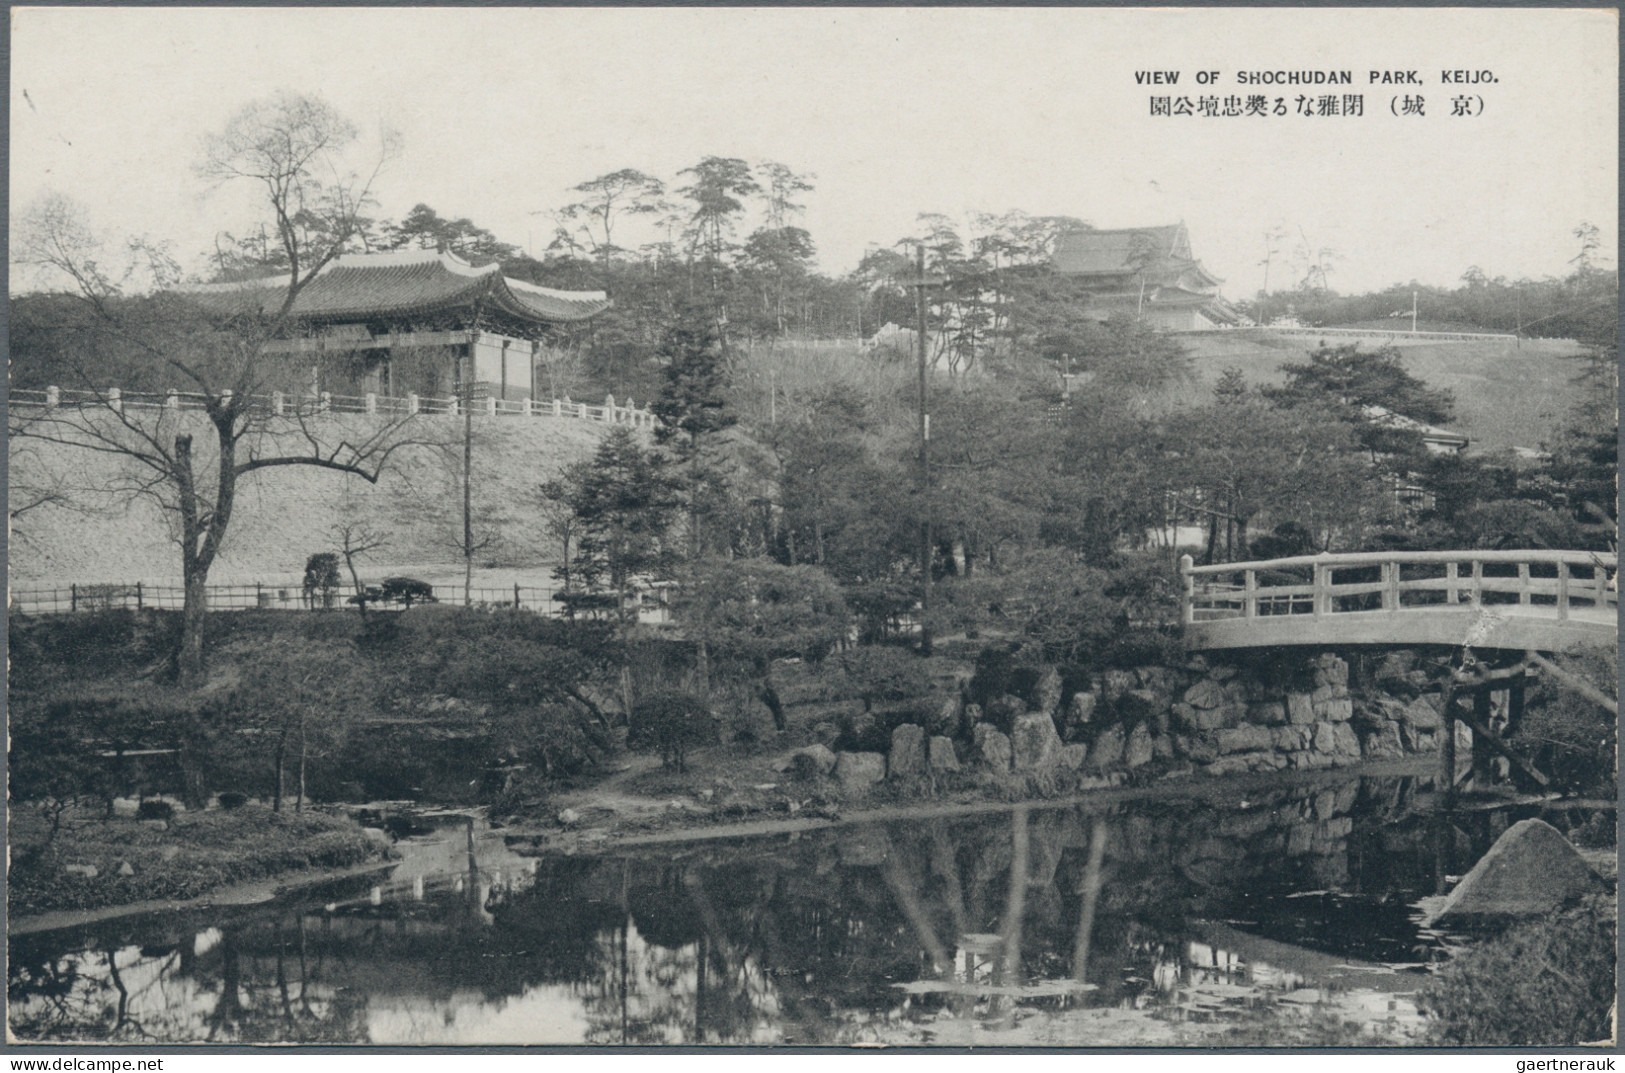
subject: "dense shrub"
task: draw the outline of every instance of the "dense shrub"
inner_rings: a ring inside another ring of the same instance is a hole
[[[137,809],[137,818],[141,820],[149,820],[153,819],[168,821],[174,817],[174,807],[169,802],[158,799],[142,800]]]
[[[188,813],[175,817],[167,830],[156,830],[131,820],[82,820],[64,828],[51,852],[14,867],[8,876],[7,905],[13,914],[125,904],[146,899],[190,899],[223,885],[299,869],[346,867],[375,857],[378,851],[354,821],[315,813],[274,812],[262,807],[251,806],[227,812]],[[35,843],[40,817],[31,809],[13,811],[16,841]],[[63,871],[59,863],[70,860],[95,866],[99,874],[90,877]],[[120,874],[120,864],[130,862],[134,875]]]
[[[680,772],[686,771],[686,754],[692,748],[714,742],[717,735],[716,721],[707,704],[699,697],[678,690],[662,690],[640,699],[633,708],[628,743],[632,747],[659,750],[664,766],[674,767]]]
[[[878,702],[910,700],[929,693],[931,683],[926,662],[911,651],[894,645],[865,645],[845,652],[840,657],[840,665],[849,685],[850,694],[863,700],[865,711],[871,711]]]
[[[1502,936],[1479,942],[1440,971],[1421,993],[1418,1007],[1436,1019],[1430,1033],[1435,1042],[1447,1045],[1494,1046],[1565,1046],[1607,1039],[1615,993],[1615,921],[1609,903],[1593,898],[1577,908],[1516,926]]]

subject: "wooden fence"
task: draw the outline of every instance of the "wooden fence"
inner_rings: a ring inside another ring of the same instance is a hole
[[[351,396],[328,394],[300,395],[277,392],[250,397],[253,408],[272,415],[294,418],[327,414],[436,415],[460,415],[464,403],[458,397],[436,398],[411,394],[399,397],[370,394]],[[165,412],[204,411],[209,397],[201,393],[171,391],[160,393],[126,392],[116,387],[101,391],[68,390],[53,386],[42,390],[13,390],[8,397],[11,409],[49,412],[60,409]],[[653,429],[657,420],[651,411],[617,403],[611,394],[598,406],[568,399],[504,399],[488,394],[475,396],[469,404],[474,415],[564,418]]]
[[[184,587],[176,584],[137,582],[131,583],[71,583],[65,587],[15,586],[9,591],[9,613],[19,615],[37,615],[118,610],[180,610],[184,603]],[[350,586],[307,596],[300,585],[255,583],[243,585],[206,585],[209,611],[279,610],[358,610]],[[561,616],[561,605],[555,600],[556,588],[536,586],[486,587],[450,584],[433,586],[434,602],[456,606],[470,604],[485,608],[515,608],[547,616]],[[662,601],[638,601],[641,622],[668,622],[668,613]],[[401,605],[369,600],[369,608],[393,608]],[[363,581],[368,586],[379,585],[378,579]]]

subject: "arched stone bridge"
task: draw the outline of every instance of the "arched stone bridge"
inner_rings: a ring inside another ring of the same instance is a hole
[[[1180,559],[1184,585],[1182,619],[1189,648],[1208,650],[1282,646],[1443,645],[1558,653],[1578,646],[1618,644],[1616,561],[1604,553],[1531,550],[1329,554],[1196,567],[1189,555]]]

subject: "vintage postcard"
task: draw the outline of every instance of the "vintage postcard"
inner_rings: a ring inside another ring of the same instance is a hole
[[[11,11],[8,489],[8,1039],[13,1046],[257,1045],[1097,1049],[1569,1047],[1613,1039],[1616,992],[1618,10],[1576,8],[18,8]]]

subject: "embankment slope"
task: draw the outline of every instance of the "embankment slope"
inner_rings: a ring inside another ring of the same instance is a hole
[[[308,466],[274,467],[253,473],[241,483],[227,537],[209,581],[213,584],[236,584],[299,577],[310,554],[340,549],[333,528],[345,519],[390,535],[387,545],[364,560],[370,572],[388,572],[400,565],[459,562],[462,422],[453,417],[421,417],[412,437],[441,441],[444,448],[403,448],[376,486],[356,477]],[[112,492],[130,477],[129,461],[71,446],[23,440],[13,442],[9,480],[14,504],[23,488],[65,484],[72,505],[51,504],[32,509],[14,521],[9,552],[10,584],[173,582],[180,576],[180,555],[172,534],[173,517],[150,498]],[[564,467],[590,456],[609,425],[577,420],[514,418],[476,418],[472,488],[477,527],[500,531],[501,542],[478,553],[478,562],[522,566],[558,558],[545,532],[536,487]],[[349,427],[378,418],[328,417],[322,435],[356,435],[364,430]],[[199,415],[186,415],[201,446],[211,433]]]

